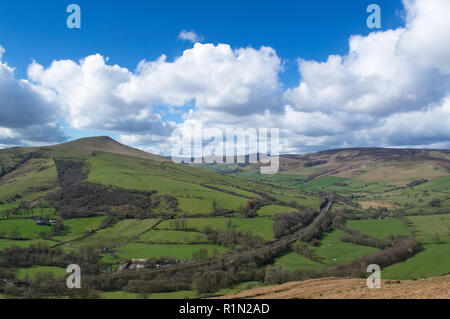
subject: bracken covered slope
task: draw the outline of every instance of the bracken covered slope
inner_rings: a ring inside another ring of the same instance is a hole
[[[378,289],[369,289],[366,284],[366,280],[362,279],[330,278],[326,278],[311,280],[300,282],[292,282],[281,285],[254,289],[222,297],[224,299],[430,299],[441,298],[450,299],[450,275],[435,278],[423,279],[412,281],[382,281],[382,287]]]

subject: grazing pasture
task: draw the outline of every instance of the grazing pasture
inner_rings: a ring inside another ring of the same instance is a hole
[[[329,265],[337,263],[346,263],[363,256],[375,253],[377,249],[372,247],[357,245],[355,244],[342,242],[340,238],[347,233],[339,230],[334,230],[333,232],[325,234],[324,238],[323,238],[319,247],[315,247],[314,250],[315,256],[322,259],[324,263]]]
[[[294,252],[289,252],[276,259],[274,266],[280,266],[287,269],[291,270],[300,269],[311,269],[320,270],[326,267],[326,265],[313,261],[301,255]]]
[[[394,218],[387,218],[385,219],[356,220],[350,220],[346,222],[346,226],[352,229],[380,238],[384,238],[390,235],[402,235],[407,236],[411,234],[409,229],[398,219]]]
[[[121,260],[130,260],[134,258],[145,259],[164,257],[180,259],[193,259],[193,253],[198,251],[201,249],[206,249],[209,256],[213,256],[216,251],[219,254],[225,251],[227,247],[209,244],[197,244],[193,245],[181,244],[154,244],[134,243],[130,243],[126,245],[118,247],[115,251],[118,256]]]
[[[211,218],[193,218],[185,219],[186,225],[186,229],[191,230],[203,231],[208,226],[217,231],[224,231],[228,230],[228,226],[230,226],[230,230],[235,230],[243,232],[250,232],[254,235],[261,236],[264,240],[268,241],[273,239],[273,219],[265,217],[257,218],[236,218],[216,217]],[[164,220],[158,227],[158,229],[177,229],[173,220]]]
[[[20,280],[24,280],[28,275],[28,278],[33,279],[37,278],[39,275],[50,274],[56,279],[63,278],[67,275],[66,269],[58,267],[48,266],[34,266],[36,267],[26,268],[19,268],[17,274],[17,276]]]

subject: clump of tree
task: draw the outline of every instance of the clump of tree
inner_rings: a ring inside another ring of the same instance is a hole
[[[435,198],[431,200],[429,204],[432,207],[441,207],[441,200],[437,198]]]
[[[366,270],[368,265],[372,264],[376,264],[383,268],[404,261],[413,256],[421,250],[420,244],[412,237],[404,238],[397,241],[394,246],[377,252],[371,255],[364,256],[349,263],[345,264],[336,264],[321,272],[321,276],[326,277],[330,276],[333,277],[363,277],[367,276]]]
[[[325,232],[329,232],[333,230],[333,217],[331,212],[322,212],[305,230],[301,237],[301,240],[316,246],[320,244],[320,240]]]
[[[63,234],[67,227],[68,226],[65,226],[62,218],[60,217],[58,217],[55,224],[52,226],[51,233],[54,236],[58,236]]]
[[[306,210],[303,212],[295,212],[279,213],[274,216],[274,220],[273,229],[275,238],[280,238],[293,233],[311,223],[317,214],[317,213],[313,211]]]
[[[317,262],[322,263],[321,259],[315,256],[314,252],[310,245],[300,240],[297,240],[292,246],[293,251],[298,254],[303,256],[313,261]]]
[[[255,235],[250,231],[243,232],[234,230],[230,227],[225,231],[216,231],[212,230],[208,225],[204,230],[204,232],[207,237],[208,242],[220,245],[223,245],[233,247],[239,246],[248,248],[255,247],[262,243],[263,239],[261,236]]]

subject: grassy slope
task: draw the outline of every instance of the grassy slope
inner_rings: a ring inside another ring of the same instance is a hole
[[[235,218],[215,217],[213,218],[191,218],[186,220],[187,228],[202,231],[206,226],[210,226],[213,230],[222,231],[228,230],[228,221],[231,221],[231,229],[244,232],[250,231],[255,235],[260,235],[263,239],[268,241],[273,239],[273,221],[269,218]],[[158,229],[176,229],[172,222],[173,221],[165,220],[158,227]]]
[[[394,160],[377,163],[363,163],[357,169],[348,167],[334,176],[326,176],[304,182],[310,176],[324,172],[337,161],[335,154],[330,163],[316,167],[284,167],[280,174],[269,176],[258,175],[256,168],[248,167],[237,176],[220,174],[207,170],[175,164],[159,157],[152,156],[137,150],[126,148],[108,139],[100,138],[73,142],[54,147],[0,151],[0,160],[8,166],[17,164],[16,156],[39,150],[44,154],[42,159],[32,159],[7,178],[3,177],[4,185],[0,185],[0,196],[9,197],[16,194],[23,195],[26,200],[43,196],[46,192],[38,192],[34,188],[42,184],[52,185],[56,180],[56,170],[51,158],[64,158],[85,159],[90,167],[89,181],[131,189],[153,190],[176,197],[183,214],[208,214],[212,209],[214,201],[217,207],[237,210],[251,198],[260,198],[259,191],[287,203],[294,201],[303,206],[317,208],[321,199],[311,193],[318,190],[331,190],[345,195],[358,194],[365,197],[359,201],[407,204],[412,203],[416,206],[413,210],[426,209],[430,212],[429,201],[437,196],[441,201],[442,207],[450,206],[450,178],[444,170],[434,163],[416,163],[404,162],[401,166]],[[177,258],[192,258],[192,252],[206,246],[211,253],[213,245],[184,245],[185,237],[190,243],[199,233],[193,232],[179,232],[164,230],[144,232],[152,228],[157,220],[126,220],[63,248],[74,249],[87,246],[114,247],[120,258],[155,257],[166,255]],[[383,271],[398,276],[418,276],[424,268],[427,275],[441,273],[443,269],[448,269],[448,246],[426,242],[424,251],[401,265],[395,265]],[[371,248],[341,242],[339,230],[325,236],[320,247],[316,248],[316,256],[324,258],[325,263],[347,262],[377,250]],[[232,228],[241,231],[250,231],[261,236],[267,241],[273,239],[272,216],[279,212],[293,210],[288,207],[270,205],[259,209],[259,217],[254,219],[232,218]],[[366,221],[352,222],[348,226],[380,237],[390,234],[406,234],[405,227],[392,220],[383,220],[378,224]],[[68,233],[57,238],[68,241],[100,226],[101,218],[70,220],[65,221],[71,228]],[[9,232],[17,228],[28,238],[36,238],[43,229],[26,220],[0,221],[0,228]],[[321,266],[293,253],[286,253],[274,263],[291,269]],[[188,218],[188,226],[201,230],[207,225],[217,230],[227,230],[227,218]],[[429,241],[432,235],[431,230],[438,229],[445,240],[445,229],[438,228],[440,221],[435,219],[429,225],[421,220],[414,222],[425,241]],[[22,247],[37,241],[18,241],[0,240],[0,250],[15,242]],[[429,178],[428,182],[414,187],[398,188],[417,178]],[[0,205],[0,210],[15,207],[19,201]],[[145,244],[153,241],[163,242],[167,240],[177,245]],[[170,221],[165,221],[157,228],[170,230]],[[425,260],[429,259],[436,261],[433,266],[427,268]],[[219,252],[226,248],[218,246]],[[438,152],[434,156],[445,156]],[[249,177],[256,181],[243,178]]]
[[[402,235],[406,236],[410,235],[410,230],[398,219],[394,218],[385,219],[357,220],[351,220],[347,221],[346,226],[364,233],[372,235],[376,237],[383,238],[389,235]]]
[[[163,230],[152,230],[139,237],[139,241],[150,243],[188,243],[205,242],[207,237],[203,234],[198,232]]]
[[[291,270],[300,269],[311,269],[320,270],[326,267],[326,265],[315,262],[305,257],[294,252],[289,252],[276,259],[274,266],[280,266],[287,269]]]
[[[340,239],[345,233],[339,230],[336,230],[332,232],[325,235],[321,242],[320,246],[314,248],[315,255],[320,258],[321,258],[324,263],[330,265],[336,263],[346,263],[365,255],[371,254],[377,251],[377,249],[371,247],[356,245],[355,244],[342,242]]]
[[[34,279],[40,275],[47,274],[52,274],[52,275],[55,279],[64,277],[67,275],[66,270],[66,269],[58,267],[48,266],[34,266],[36,267],[26,268],[22,268],[18,269],[17,276],[20,280],[24,280],[27,276],[30,278]]]
[[[384,278],[401,279],[408,279],[437,276],[449,273],[450,269],[450,215],[432,215],[428,216],[412,216],[408,218],[413,224],[417,231],[416,237],[423,242],[423,250],[416,255],[404,262],[390,266],[383,270],[382,275]],[[434,237],[437,232],[442,243],[435,243]]]
[[[154,244],[134,243],[130,243],[120,247],[118,247],[115,251],[121,260],[129,260],[134,258],[145,259],[160,257],[165,257],[181,259],[193,259],[193,253],[202,249],[207,249],[209,256],[213,256],[215,251],[220,254],[226,250],[226,248],[222,246],[209,244],[198,244],[194,245],[178,244]]]

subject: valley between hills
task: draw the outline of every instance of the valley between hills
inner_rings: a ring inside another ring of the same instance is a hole
[[[447,289],[450,270],[450,150],[392,149],[341,149],[302,155],[281,155],[280,172],[274,175],[259,175],[259,164],[175,164],[171,160],[123,145],[107,137],[93,137],[52,146],[0,150],[0,298],[55,298],[156,299],[205,298],[223,296],[285,298],[372,298],[449,297],[439,291]],[[384,288],[375,293],[364,287],[368,264],[380,264]],[[66,286],[66,267],[72,264],[81,265],[83,289],[70,290]],[[409,286],[417,295],[406,293]],[[332,290],[334,294],[324,292],[333,285]],[[397,295],[393,287],[400,287]]]

